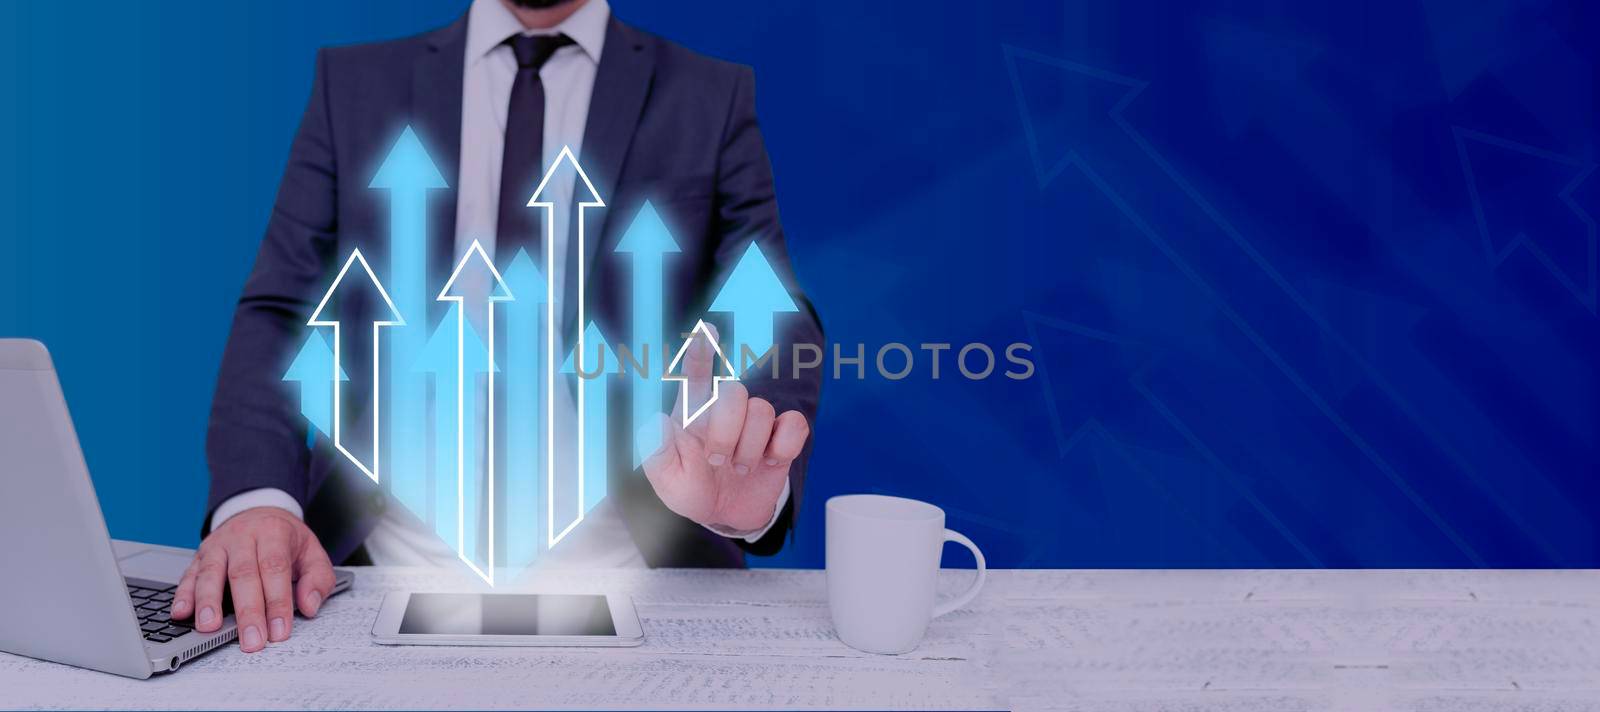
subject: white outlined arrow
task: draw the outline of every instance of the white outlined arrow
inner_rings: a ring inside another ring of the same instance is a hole
[[[557,322],[555,289],[556,281],[554,249],[556,204],[553,200],[541,198],[564,162],[571,165],[579,182],[574,185],[573,198],[577,205],[576,321],[578,328],[576,352],[582,355],[584,347],[586,276],[585,215],[588,208],[606,206],[569,147],[564,146],[539,183],[526,206],[544,208],[544,249],[547,283],[546,314],[546,391],[547,515],[547,545],[552,547],[574,529],[584,518],[583,493],[585,388],[576,388],[577,432],[577,476],[578,490],[576,519],[558,534],[554,530],[555,427],[554,398],[556,373],[562,359],[557,356],[556,327]],[[579,197],[580,187],[587,191],[587,199]]]
[[[495,496],[495,327],[494,305],[501,301],[511,301],[515,298],[479,242],[475,239],[459,261],[436,300],[457,303],[457,461],[458,481],[457,550],[459,558],[490,585],[494,586]],[[466,321],[465,291],[471,287],[456,288],[457,281],[475,255],[494,280],[483,297],[487,305],[486,323],[487,369],[487,497],[487,537],[488,557],[485,569],[480,569],[465,553],[465,487],[466,465],[465,418],[477,415],[465,413],[463,405],[467,369],[463,358]]]
[[[381,434],[381,385],[383,381],[380,365],[381,350],[379,340],[381,327],[402,326],[406,323],[359,249],[354,249],[307,322],[307,326],[327,326],[333,328],[333,364],[331,386],[333,392],[332,421],[334,447],[376,483],[380,480]],[[372,339],[373,360],[372,377],[372,463],[370,468],[344,446],[342,438],[342,403],[340,383],[341,345],[341,320],[322,317],[333,294],[337,291],[353,265],[357,262],[382,299],[391,318],[374,320]]]
[[[683,421],[681,425],[685,428],[703,414],[718,399],[720,383],[724,381],[737,380],[733,367],[724,354],[717,340],[711,332],[704,319],[698,321],[668,366],[662,377],[663,381],[676,381],[680,383],[679,389]],[[718,376],[717,362],[712,362],[711,391],[706,401],[691,412],[689,406],[688,375],[674,375],[695,339],[696,334],[703,336],[712,347],[716,360],[720,361],[727,376]]]

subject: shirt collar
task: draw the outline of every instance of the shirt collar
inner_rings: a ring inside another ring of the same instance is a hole
[[[474,0],[468,12],[467,43],[467,59],[469,64],[478,61],[510,37],[519,34],[531,35],[565,33],[595,62],[599,62],[610,14],[607,0],[590,0],[560,24],[547,30],[530,31],[525,29],[511,12],[503,4],[502,0]]]

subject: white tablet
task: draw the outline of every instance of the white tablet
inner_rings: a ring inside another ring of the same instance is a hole
[[[623,595],[456,593],[396,593],[386,595],[372,631],[376,643],[396,645],[508,646],[581,646],[626,647],[643,643],[642,628],[630,599]]]

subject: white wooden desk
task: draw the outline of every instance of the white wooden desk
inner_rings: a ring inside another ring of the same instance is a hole
[[[294,638],[250,657],[231,646],[190,663],[176,674],[141,682],[0,654],[0,706],[208,708],[356,707],[943,708],[1358,710],[1600,709],[1600,572],[1111,571],[996,571],[974,605],[935,622],[921,648],[901,657],[855,652],[832,637],[821,571],[704,572],[682,570],[551,574],[538,583],[542,590],[623,590],[635,596],[648,639],[644,647],[618,650],[377,647],[367,634],[385,591],[460,588],[425,571],[359,568],[355,590],[331,600],[316,621],[297,620]],[[965,586],[971,572],[947,571],[940,586],[951,593]]]

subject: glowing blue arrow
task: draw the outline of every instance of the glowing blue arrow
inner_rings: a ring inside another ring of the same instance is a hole
[[[622,370],[615,354],[594,322],[590,322],[585,330],[581,370],[575,368],[573,355],[569,355],[562,367],[562,373],[578,375],[589,406],[580,423],[579,438],[584,445],[582,466],[579,471],[579,489],[578,498],[581,503],[580,515],[567,529],[576,526],[587,512],[605,498],[607,489],[608,455],[607,438],[609,415],[607,392],[608,376],[619,374]]]
[[[774,344],[774,318],[778,312],[797,312],[798,308],[786,288],[757,244],[752,241],[710,306],[709,311],[733,313],[735,338],[730,346],[733,359],[741,364],[738,372],[742,374],[748,366],[739,345],[748,346],[758,361]]]
[[[545,504],[539,484],[542,472],[543,353],[541,347],[540,318],[547,287],[545,278],[526,251],[519,249],[502,276],[512,293],[523,297],[506,304],[505,433],[507,548],[505,563],[514,572],[535,560],[541,542],[539,523]]]
[[[328,372],[333,401],[332,418],[334,447],[376,483],[380,479],[382,394],[383,372],[381,368],[381,332],[383,328],[404,325],[404,321],[381,283],[374,274],[359,249],[353,251],[307,322],[307,326],[324,326],[333,328],[333,362],[344,368],[341,356],[343,321],[328,313],[328,306],[334,294],[344,289],[371,290],[381,297],[382,307],[379,314],[364,318],[360,324],[371,326],[372,373],[371,406],[372,417],[371,458],[370,466],[355,454],[351,453],[344,443],[342,424],[342,392],[339,379]],[[346,281],[352,267],[359,265],[362,277]]]
[[[427,342],[426,303],[426,232],[428,191],[448,187],[414,131],[408,125],[402,132],[369,184],[370,189],[389,191],[389,285],[396,307],[403,314],[414,315],[414,323],[394,329],[390,336],[391,360],[397,364],[406,365],[415,362]],[[425,449],[426,377],[407,368],[394,368],[388,374],[390,404],[388,412],[391,463],[388,475],[394,495],[414,512],[426,511],[426,454]]]
[[[454,302],[456,306],[457,346],[457,382],[458,404],[465,403],[477,384],[469,389],[466,375],[475,365],[468,364],[465,347],[468,322],[467,309],[482,310],[480,318],[472,321],[483,324],[487,335],[486,354],[480,359],[487,374],[486,436],[488,457],[484,458],[487,508],[486,527],[487,555],[481,568],[466,552],[476,550],[473,540],[462,537],[458,554],[487,584],[494,585],[496,516],[495,499],[496,408],[495,399],[495,303],[515,299],[478,240],[474,240],[436,298],[442,302]],[[458,409],[457,428],[458,438],[457,455],[459,479],[466,480],[467,465],[463,454],[466,448],[466,420],[477,412]]]
[[[314,446],[317,430],[330,437],[332,433],[332,394],[327,385],[333,378],[334,358],[332,350],[320,333],[313,330],[282,378],[283,381],[299,382],[301,412],[311,426],[307,431],[307,449]],[[348,381],[348,376],[341,367],[338,374],[338,381]]]
[[[469,501],[475,514],[479,504],[482,478],[476,475],[486,460],[484,440],[477,432],[478,378],[489,365],[488,351],[471,326],[459,321],[460,306],[453,303],[411,369],[414,373],[434,375],[432,468],[435,530],[443,540],[456,542],[457,551],[476,551],[477,516],[465,517]],[[457,389],[458,379],[469,380],[473,387]],[[471,463],[469,477],[463,463]],[[466,364],[464,375],[457,364]]]
[[[657,352],[657,369],[664,369],[665,354],[663,326],[664,298],[663,282],[665,253],[677,253],[680,249],[652,204],[646,201],[622,237],[615,251],[633,254],[632,305],[632,350],[634,361],[647,365],[650,351]],[[664,383],[658,379],[652,380],[652,373],[642,369],[637,371],[632,394],[632,424],[640,429],[661,412]],[[633,467],[637,468],[642,462],[641,453],[650,453],[658,449],[659,442],[640,442],[635,444]]]

